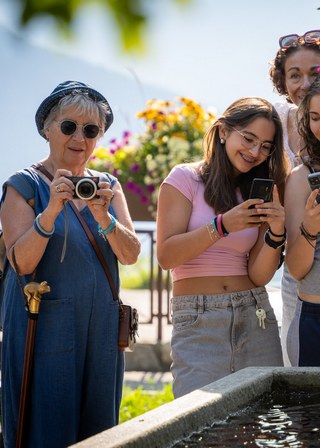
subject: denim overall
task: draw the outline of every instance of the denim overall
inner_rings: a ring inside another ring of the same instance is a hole
[[[71,208],[67,205],[69,221],[66,254],[62,264],[60,260],[65,234],[65,211],[61,212],[55,222],[55,233],[49,240],[44,254],[36,270],[35,281],[40,282],[46,280],[51,288],[50,292],[43,295],[39,312],[35,344],[31,399],[28,446],[34,448],[63,448],[117,424],[122,389],[124,366],[124,356],[117,348],[118,322],[118,302],[114,300],[104,271],[85,233]],[[10,267],[5,280],[2,313],[3,340],[2,347],[2,423],[5,448],[15,448],[21,383],[28,318],[16,274]],[[49,186],[33,169],[25,169],[10,177],[4,185],[3,202],[7,184],[12,186],[27,200],[35,198],[35,215],[41,213],[49,201]],[[117,260],[108,243],[98,236],[97,224],[86,206],[81,213],[91,230],[109,266],[117,288],[119,284]],[[31,281],[31,275],[22,277],[23,284]],[[109,175],[113,185],[117,179]],[[110,214],[115,212],[110,208]]]

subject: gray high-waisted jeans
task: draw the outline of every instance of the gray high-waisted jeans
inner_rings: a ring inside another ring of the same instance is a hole
[[[171,345],[171,356],[172,360],[171,371],[174,379],[173,384],[173,393],[176,398],[219,379],[231,373],[249,366],[283,366],[283,362],[277,321],[264,287],[259,287],[251,290],[225,294],[176,296],[171,301],[172,308],[173,330]],[[256,314],[257,308],[263,308],[266,314],[264,322],[265,328],[259,325],[259,320]]]

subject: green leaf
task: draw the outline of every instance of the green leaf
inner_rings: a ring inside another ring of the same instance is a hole
[[[156,1],[157,8],[145,8],[145,4],[146,0],[96,0],[91,2],[98,4],[105,8],[112,17],[117,27],[119,34],[119,38],[123,51],[131,53],[135,52],[141,54],[146,50],[145,45],[146,39],[145,39],[150,21],[150,17],[146,11],[156,11],[158,7],[160,11],[162,6],[161,1]],[[35,18],[43,16],[49,16],[53,18],[59,30],[67,36],[72,36],[72,23],[80,8],[89,3],[85,0],[17,0],[20,4],[20,21],[22,28]],[[190,4],[193,0],[171,0],[181,7]]]

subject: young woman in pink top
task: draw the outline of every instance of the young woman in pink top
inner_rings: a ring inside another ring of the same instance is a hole
[[[278,115],[272,104],[261,98],[251,97],[237,100],[213,124],[204,138],[204,159],[199,163],[184,164],[176,166],[162,184],[158,205],[157,236],[157,254],[159,262],[163,269],[170,269],[173,277],[173,297],[172,302],[173,332],[171,346],[173,385],[174,396],[178,397],[247,366],[283,366],[277,321],[265,288],[278,268],[285,239],[283,199],[288,163],[283,147],[282,126]],[[275,181],[272,201],[266,202],[255,198],[248,199],[253,178],[269,178]]]

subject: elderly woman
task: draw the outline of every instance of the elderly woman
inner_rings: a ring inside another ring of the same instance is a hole
[[[121,186],[116,178],[107,173],[93,173],[85,167],[100,137],[110,128],[113,118],[111,108],[102,94],[84,83],[73,81],[60,83],[41,104],[36,113],[36,125],[40,134],[49,144],[49,155],[39,163],[15,173],[4,183],[1,204],[1,219],[10,267],[5,279],[2,312],[3,338],[2,369],[2,397],[3,431],[5,447],[14,447],[16,442],[22,370],[28,318],[20,286],[33,280],[38,282],[47,281],[51,289],[42,298],[36,333],[31,398],[32,402],[28,435],[26,446],[34,448],[65,447],[117,424],[123,380],[124,358],[117,345],[119,313],[118,302],[114,300],[108,279],[96,254],[71,205],[75,206],[90,229],[107,263],[117,288],[119,288],[118,259],[121,264],[135,264],[140,251],[140,243],[135,233]],[[86,177],[84,186],[81,179],[76,179],[71,176]]]

